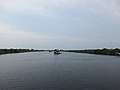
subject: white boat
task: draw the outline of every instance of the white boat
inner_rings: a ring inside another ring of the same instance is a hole
[[[59,49],[55,49],[54,52],[54,54],[61,54],[60,50]]]

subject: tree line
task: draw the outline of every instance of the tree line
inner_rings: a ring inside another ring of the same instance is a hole
[[[29,52],[30,52],[43,51],[41,50],[28,49],[0,49],[0,55],[3,54],[18,53]]]
[[[90,49],[86,50],[65,50],[66,52],[70,52],[83,53],[96,54],[103,55],[107,55],[120,56],[120,49],[119,48],[111,49],[103,48],[105,49],[96,49],[88,50]]]

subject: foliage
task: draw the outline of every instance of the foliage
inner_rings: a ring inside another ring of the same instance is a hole
[[[120,56],[120,49],[116,48],[117,49],[111,49],[103,48],[105,49],[100,49],[86,50],[65,50],[66,52],[70,52],[83,53],[95,54],[104,55],[111,55]]]
[[[3,54],[18,53],[28,52],[41,51],[41,50],[28,49],[14,49],[10,48],[12,49],[0,49],[0,55]]]

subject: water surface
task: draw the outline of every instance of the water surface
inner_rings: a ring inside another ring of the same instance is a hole
[[[13,54],[1,55],[0,58],[0,90],[120,90],[120,57],[113,56],[93,55],[88,54],[72,53],[65,53],[65,52],[59,55],[55,55],[51,52],[34,52],[32,53],[27,53]]]

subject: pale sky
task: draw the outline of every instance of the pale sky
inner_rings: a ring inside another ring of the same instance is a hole
[[[105,48],[120,48],[120,0],[0,0],[0,48],[24,48],[45,49],[52,49],[56,48],[65,49],[84,49]]]

